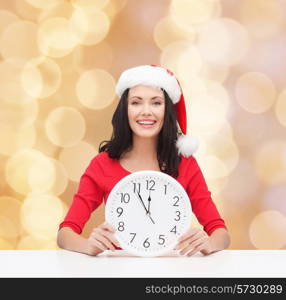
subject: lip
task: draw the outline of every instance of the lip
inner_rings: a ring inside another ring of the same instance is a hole
[[[136,122],[140,127],[145,128],[150,128],[154,126],[155,125],[157,121],[156,120],[146,119],[139,119],[141,120],[137,120]],[[138,122],[155,122],[152,124],[141,124]]]

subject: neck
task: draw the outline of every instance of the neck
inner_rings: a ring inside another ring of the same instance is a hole
[[[154,138],[144,138],[133,135],[133,145],[131,150],[128,154],[134,158],[136,158],[140,159],[144,158],[145,161],[156,160],[157,160],[157,140]]]

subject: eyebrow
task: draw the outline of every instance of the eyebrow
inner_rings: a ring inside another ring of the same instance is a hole
[[[163,100],[164,99],[160,96],[155,96],[151,98],[151,100],[154,99],[159,98]],[[129,99],[136,98],[137,98],[141,100],[144,98],[137,96],[133,96]]]

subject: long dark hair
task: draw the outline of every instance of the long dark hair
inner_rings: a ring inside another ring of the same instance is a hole
[[[163,125],[158,137],[157,144],[157,157],[159,165],[161,171],[176,178],[178,175],[178,167],[181,160],[177,150],[176,143],[179,132],[176,113],[173,107],[173,103],[167,93],[163,89],[165,100],[165,112]],[[99,146],[99,152],[107,152],[110,158],[119,160],[125,152],[131,150],[133,142],[133,138],[132,131],[129,125],[128,116],[128,101],[127,101],[129,89],[126,89],[121,98],[112,118],[113,131],[111,140],[101,142]]]

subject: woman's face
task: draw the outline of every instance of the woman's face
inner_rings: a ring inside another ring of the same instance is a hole
[[[129,89],[128,100],[128,116],[129,124],[134,135],[141,137],[156,137],[159,133],[163,125],[164,119],[165,105],[164,92],[159,88],[149,86],[139,85]]]

